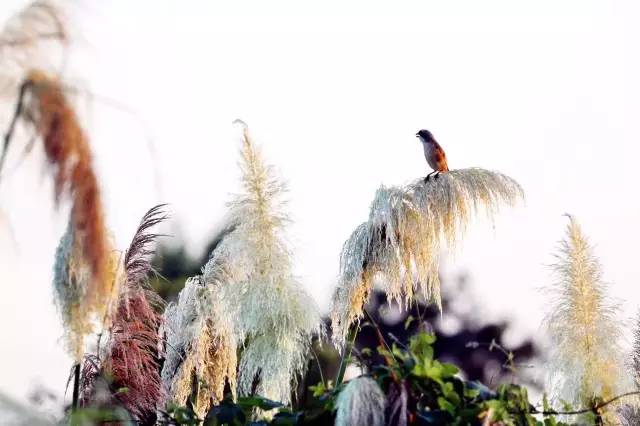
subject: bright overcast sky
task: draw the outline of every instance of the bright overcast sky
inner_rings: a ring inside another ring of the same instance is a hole
[[[296,269],[307,289],[326,311],[335,281],[341,244],[365,217],[377,186],[402,184],[429,172],[414,132],[428,127],[446,150],[451,168],[477,166],[500,171],[517,179],[526,190],[526,204],[498,215],[494,227],[483,221],[474,222],[461,250],[442,264],[445,280],[466,271],[488,317],[513,319],[520,334],[537,333],[545,302],[538,288],[550,281],[546,266],[567,222],[562,213],[574,213],[594,243],[614,295],[623,303],[625,319],[633,315],[640,301],[637,243],[640,239],[637,157],[640,107],[639,6],[631,1],[489,1],[393,2],[394,10],[373,1],[271,2],[149,1],[74,1],[75,33],[82,35],[70,57],[69,74],[73,81],[136,112],[131,115],[99,98],[90,107],[88,124],[107,207],[108,221],[119,248],[125,248],[142,214],[157,202],[170,202],[174,220],[166,229],[186,241],[194,254],[199,252],[224,215],[229,194],[237,190],[238,133],[231,124],[236,117],[245,120],[268,159],[290,184],[291,240],[296,252]],[[52,303],[51,276],[54,251],[66,220],[64,213],[54,214],[42,154],[32,156],[0,186],[0,206],[19,243],[13,244],[4,225],[0,246],[3,292],[0,301],[0,389],[22,399],[37,383],[62,393],[71,362],[63,351],[60,321]],[[0,11],[2,21],[24,3],[17,0],[3,1]],[[153,140],[154,156],[149,155],[148,140]]]

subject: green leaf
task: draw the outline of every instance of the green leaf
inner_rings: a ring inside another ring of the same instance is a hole
[[[438,397],[437,400],[439,408],[448,412],[451,416],[455,417],[456,413],[456,406],[443,397]]]
[[[269,410],[277,408],[283,407],[282,403],[258,396],[253,396],[251,397],[246,397],[238,398],[237,405],[244,409],[251,408],[258,408],[264,410]]]
[[[435,341],[435,336],[425,333],[421,333],[414,336],[410,339],[409,348],[414,357],[420,361],[425,359],[432,360],[434,356],[434,351],[432,345]]]
[[[405,321],[404,326],[405,330],[406,330],[410,327],[411,323],[416,319],[412,316],[414,315],[409,315]]]
[[[445,364],[441,364],[442,372],[442,374],[441,372],[443,378],[449,378],[455,376],[459,371],[459,370],[455,365],[447,363],[443,363]]]

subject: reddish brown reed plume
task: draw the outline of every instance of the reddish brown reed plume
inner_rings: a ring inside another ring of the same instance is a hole
[[[47,160],[53,171],[55,200],[58,205],[63,195],[69,196],[72,202],[71,221],[84,260],[90,269],[92,278],[87,286],[85,302],[97,312],[102,312],[110,295],[112,286],[110,250],[106,232],[102,201],[95,172],[93,166],[92,156],[87,137],[79,123],[78,117],[67,97],[65,89],[58,79],[38,70],[34,70],[29,73],[22,86],[13,119],[5,138],[4,150],[0,159],[1,166],[17,123],[22,119],[32,125],[37,135],[42,141]]]
[[[159,352],[160,340],[159,331],[162,319],[161,311],[162,301],[156,293],[149,289],[147,279],[152,269],[150,259],[154,252],[149,247],[159,235],[148,232],[151,227],[165,220],[167,216],[162,211],[163,204],[151,209],[145,214],[124,258],[125,278],[120,288],[117,309],[113,322],[107,357],[104,362],[103,375],[111,380],[111,387],[115,400],[131,413],[137,421],[143,422],[154,415],[157,403],[162,396],[159,358],[163,355]]]

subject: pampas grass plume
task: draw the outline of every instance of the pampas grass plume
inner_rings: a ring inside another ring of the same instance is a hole
[[[344,388],[339,394],[336,401],[336,418],[335,422],[336,426],[383,426],[385,423],[385,410],[387,403],[385,395],[375,380],[366,376],[361,376],[348,382]]]
[[[557,280],[550,286],[549,311],[544,322],[545,327],[550,340],[548,387],[556,401],[566,401],[576,406],[589,406],[595,396],[608,400],[625,390],[624,365],[620,343],[622,331],[618,322],[619,307],[610,300],[608,285],[603,282],[601,266],[577,221],[570,216],[564,239],[560,243],[559,251],[556,255],[556,263],[551,266]]]
[[[117,306],[110,332],[107,355],[103,364],[105,375],[111,380],[113,388],[124,388],[128,391],[114,395],[120,404],[140,422],[144,422],[153,417],[156,407],[162,396],[162,381],[160,375],[160,358],[164,355],[159,349],[161,340],[159,332],[162,322],[162,313],[163,303],[159,296],[148,287],[148,276],[152,269],[150,259],[154,252],[149,246],[153,244],[158,235],[148,231],[168,217],[162,211],[163,204],[150,209],[144,216],[124,257],[124,282],[120,285]]]
[[[477,168],[450,171],[426,182],[421,179],[403,187],[381,187],[373,200],[368,221],[358,226],[343,246],[340,263],[340,276],[338,286],[334,293],[331,314],[333,338],[338,347],[342,346],[350,326],[363,316],[363,308],[376,282],[382,283],[388,298],[406,304],[411,303],[417,293],[440,307],[439,256],[444,243],[450,248],[454,248],[473,214],[483,208],[491,219],[502,204],[512,205],[523,196],[522,190],[516,181],[502,174]]]
[[[70,40],[67,28],[68,24],[61,7],[57,2],[49,0],[37,0],[30,3],[16,15],[8,20],[0,33],[0,94],[5,95],[15,92],[28,70],[34,68],[51,69],[53,65],[50,60],[51,53],[55,53],[56,47],[64,49],[68,44]]]

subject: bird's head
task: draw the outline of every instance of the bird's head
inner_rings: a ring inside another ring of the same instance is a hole
[[[416,138],[417,136],[419,140],[424,143],[433,142],[434,138],[432,134],[429,130],[423,129],[416,133]]]

